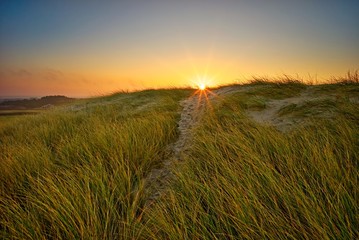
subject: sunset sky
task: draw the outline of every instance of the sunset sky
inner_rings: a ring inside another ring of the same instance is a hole
[[[317,77],[318,80],[325,80],[332,76],[342,76],[349,70],[359,69],[359,0],[304,0],[300,1],[280,0],[175,0],[82,1],[0,0],[0,97],[17,96],[40,96],[58,94],[74,97],[92,96],[114,92],[120,90],[133,90],[150,88],[192,86],[202,79],[207,79],[209,85],[213,85],[240,82],[253,76],[277,76],[283,74]]]

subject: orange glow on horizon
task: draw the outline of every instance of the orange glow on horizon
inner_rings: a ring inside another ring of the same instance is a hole
[[[195,88],[201,91],[205,91],[207,88],[212,86],[213,87],[219,84],[214,82],[214,78],[212,78],[207,75],[198,75],[194,78],[192,78],[191,82],[194,88]]]

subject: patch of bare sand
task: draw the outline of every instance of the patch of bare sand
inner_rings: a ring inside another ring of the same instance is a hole
[[[248,110],[247,113],[252,119],[259,123],[272,125],[282,132],[286,132],[292,129],[294,127],[299,125],[297,124],[301,124],[306,120],[302,118],[294,118],[287,116],[282,116],[278,113],[281,109],[290,105],[295,105],[300,106],[306,103],[306,102],[324,100],[334,100],[334,96],[330,96],[314,95],[314,86],[309,86],[301,92],[299,96],[278,100],[269,100],[266,104],[266,108],[262,110],[254,111],[256,110]]]

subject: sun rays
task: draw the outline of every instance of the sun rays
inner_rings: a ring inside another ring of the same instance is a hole
[[[192,94],[191,98],[192,97],[196,97],[197,98],[197,102],[195,111],[199,111],[203,109],[203,107],[207,106],[212,112],[213,108],[211,101],[212,100],[217,97],[217,94],[213,92],[213,91],[209,89],[209,86],[204,83],[198,83],[195,89],[197,90]]]
[[[200,83],[198,87],[200,91],[201,90],[202,91],[206,90],[206,85],[204,83]]]

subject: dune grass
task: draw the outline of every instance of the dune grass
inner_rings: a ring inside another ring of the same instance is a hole
[[[202,125],[197,128],[194,142],[182,168],[177,173],[178,177],[170,192],[157,204],[152,213],[152,226],[153,236],[159,236],[163,239],[354,239],[358,233],[358,183],[359,133],[358,122],[338,115],[333,121],[316,121],[309,125],[297,129],[288,134],[282,134],[272,127],[265,127],[252,122],[244,115],[241,100],[236,101],[233,97],[224,99],[217,107],[215,112],[207,112]],[[227,115],[230,110],[233,115]]]
[[[179,106],[179,100],[186,97],[189,92],[185,90],[162,90],[160,91],[147,91],[131,94],[122,93],[111,97],[115,102],[104,105],[91,105],[75,111],[64,110],[54,111],[35,116],[26,116],[1,129],[0,144],[0,224],[1,238],[28,239],[122,239],[137,237],[141,231],[139,223],[143,206],[143,179],[151,168],[159,164],[164,155],[166,146],[176,138]],[[148,102],[146,109],[138,110],[139,105],[133,104],[142,101]],[[99,103],[107,97],[90,101]]]
[[[143,180],[150,169],[160,165],[167,154],[166,147],[178,137],[177,126],[180,108],[179,101],[189,96],[189,90],[154,90],[131,93],[121,93],[83,101],[66,108],[34,116],[24,116],[11,123],[0,125],[0,237],[8,239],[354,239],[358,237],[358,203],[359,127],[357,103],[347,100],[357,94],[359,87],[356,83],[317,86],[313,94],[326,94],[339,97],[329,101],[318,100],[282,110],[281,115],[292,114],[309,119],[308,124],[298,127],[287,133],[282,133],[273,127],[254,123],[245,113],[248,109],[265,109],[267,99],[281,99],[296,96],[308,86],[301,83],[291,82],[277,84],[256,83],[247,92],[237,93],[220,98],[208,108],[193,132],[193,140],[190,147],[183,156],[184,160],[175,171],[176,178],[166,192],[151,207],[144,209]],[[333,117],[324,119],[308,114],[334,109]]]

